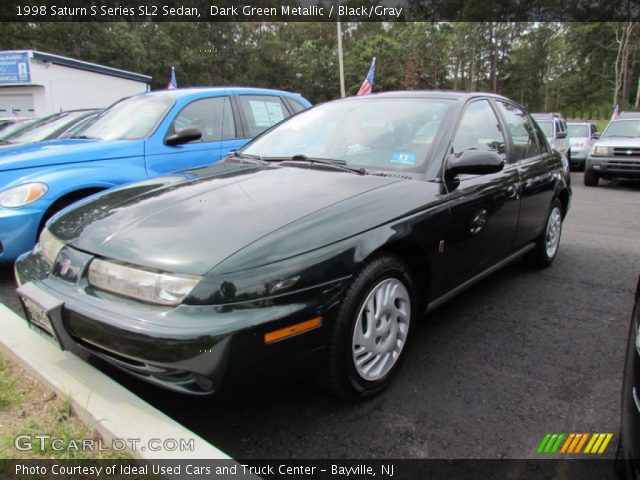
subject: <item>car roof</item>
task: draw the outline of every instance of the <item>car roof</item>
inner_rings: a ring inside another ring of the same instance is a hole
[[[556,118],[565,120],[561,113],[553,112],[538,113],[540,112],[537,113],[531,113],[531,115],[535,118],[548,119],[552,119]]]
[[[176,98],[180,98],[195,97],[212,93],[217,93],[221,94],[225,93],[240,94],[266,94],[282,96],[296,96],[302,98],[302,94],[280,90],[252,87],[242,87],[230,86],[228,87],[200,87],[182,88],[167,90],[157,90],[141,94],[143,95],[153,95],[170,96]]]
[[[636,119],[640,118],[640,112],[634,111],[625,111],[621,112],[618,118],[623,119]]]
[[[477,97],[491,97],[499,99],[512,101],[505,97],[494,93],[476,92],[457,91],[451,90],[406,90],[402,91],[394,91],[368,94],[360,96],[347,97],[344,99],[391,98],[407,97],[422,98],[446,98],[454,100]]]

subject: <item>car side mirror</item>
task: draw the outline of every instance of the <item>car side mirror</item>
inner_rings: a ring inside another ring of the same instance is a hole
[[[600,133],[598,132],[596,132],[591,135],[591,138],[595,140],[600,139]]]
[[[556,134],[556,138],[558,139],[562,139],[567,137],[567,132],[557,132]]]
[[[167,136],[163,142],[167,145],[177,145],[187,143],[195,140],[199,140],[202,136],[202,133],[200,129],[194,126],[189,126],[177,130],[176,132]]]
[[[502,157],[495,152],[482,150],[467,150],[459,154],[453,154],[449,156],[445,173],[445,178],[450,179],[459,174],[477,174],[481,175],[498,172],[502,170],[504,166],[504,161]]]

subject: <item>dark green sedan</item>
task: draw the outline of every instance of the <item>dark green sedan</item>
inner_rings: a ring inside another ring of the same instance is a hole
[[[209,394],[270,379],[315,372],[327,388],[343,398],[360,398],[378,393],[391,381],[407,348],[413,328],[424,315],[480,279],[519,257],[540,268],[550,265],[559,251],[562,223],[570,204],[567,164],[549,146],[543,133],[522,107],[499,95],[436,92],[395,92],[349,98],[319,105],[278,124],[220,163],[130,185],[95,196],[56,215],[49,221],[33,251],[19,258],[15,266],[18,291],[31,327],[61,347],[83,356],[91,354],[139,378],[173,390],[193,394]]]

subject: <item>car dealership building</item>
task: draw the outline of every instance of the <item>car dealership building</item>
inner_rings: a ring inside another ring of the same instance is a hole
[[[84,108],[103,108],[124,97],[147,91],[152,78],[148,76],[92,63],[33,50],[0,51],[0,118],[23,118],[40,117],[64,110]]]

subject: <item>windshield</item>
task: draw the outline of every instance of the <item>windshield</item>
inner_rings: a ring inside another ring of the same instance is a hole
[[[620,137],[640,137],[640,119],[636,119],[634,120],[618,120],[610,123],[607,128],[604,132],[601,138]]]
[[[330,102],[300,113],[254,141],[244,149],[243,153],[260,156],[264,159],[287,159],[297,155],[303,155],[311,158],[343,161],[350,165],[369,167],[376,169],[406,170],[421,166],[426,160],[436,133],[445,114],[453,102],[441,99],[376,98]]]
[[[536,120],[539,125],[542,129],[544,133],[544,135],[548,138],[553,138],[553,122],[551,121],[540,120]]]
[[[75,122],[77,119],[86,115],[87,111],[75,111],[71,112],[64,112],[52,115],[43,119],[35,124],[6,139],[12,143],[28,143],[42,141],[54,137],[56,132]]]
[[[36,123],[40,121],[40,119],[29,119],[27,120],[20,120],[2,129],[0,133],[0,141],[5,141],[18,132],[23,130],[27,128],[31,125]]]
[[[580,124],[568,124],[568,132],[570,137],[575,137],[586,138],[590,137],[588,125]]]
[[[81,120],[77,123],[63,132],[59,138],[71,138],[76,136],[80,134],[89,124],[93,122],[98,114],[98,112],[94,113]]]
[[[139,95],[122,100],[103,112],[98,118],[80,133],[81,137],[110,140],[141,139],[145,138],[152,133],[174,103],[173,97],[162,95]]]

